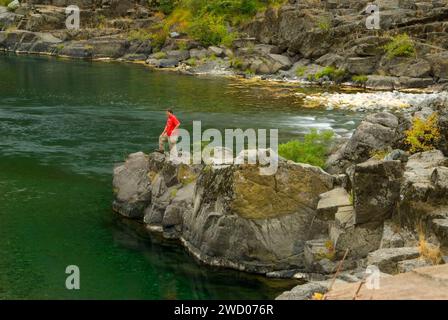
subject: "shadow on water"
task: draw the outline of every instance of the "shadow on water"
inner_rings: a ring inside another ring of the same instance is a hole
[[[191,292],[201,293],[192,298],[231,299],[255,299],[253,292],[258,292],[256,299],[273,299],[282,292],[298,284],[296,280],[285,280],[269,279],[265,277],[232,270],[208,266],[198,261],[187,253],[178,240],[166,240],[159,234],[147,230],[141,223],[116,216],[113,220],[114,229],[113,236],[115,243],[129,250],[143,253],[144,257],[157,269],[176,273],[181,277],[188,278]],[[178,299],[177,293],[170,288],[166,288],[164,299]],[[229,280],[236,287],[229,289]],[[165,264],[166,259],[171,263]]]

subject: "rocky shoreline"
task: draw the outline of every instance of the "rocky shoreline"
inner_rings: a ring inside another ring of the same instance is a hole
[[[161,46],[152,39],[131,32],[144,29],[164,22],[163,18],[141,1],[61,1],[28,0],[12,11],[0,6],[0,51],[97,60],[107,59],[140,63],[144,63],[153,68],[175,70],[182,73],[199,75],[208,74],[223,76],[236,76],[283,82],[297,83],[301,85],[328,85],[336,82],[348,86],[378,90],[402,90],[411,88],[435,92],[444,91],[448,82],[448,66],[445,59],[448,47],[444,22],[448,17],[448,6],[442,1],[433,1],[425,7],[418,7],[411,1],[381,2],[388,19],[383,19],[381,31],[362,29],[366,15],[359,14],[368,1],[348,1],[342,4],[331,0],[323,1],[318,5],[311,1],[292,1],[276,9],[272,8],[258,14],[255,19],[241,27],[241,34],[245,36],[235,40],[231,46],[205,46],[172,28]],[[401,30],[413,36],[414,56],[389,58],[383,47],[391,39],[391,34],[400,34]],[[69,4],[79,5],[81,9],[81,30],[69,30],[65,28],[65,7]],[[326,18],[326,29],[319,21]],[[341,78],[336,80],[339,71],[343,71]]]
[[[279,168],[275,176],[259,176],[259,165],[223,165],[218,157],[210,159],[210,163],[195,166],[171,162],[166,155],[137,153],[130,155],[124,164],[117,165],[114,171],[114,210],[123,216],[141,221],[151,230],[160,231],[165,238],[176,239],[196,258],[205,264],[262,274],[272,278],[291,278],[307,283],[281,295],[278,299],[309,299],[314,292],[326,293],[335,276],[338,284],[364,282],[368,265],[377,267],[382,277],[408,272],[418,268],[446,263],[448,251],[448,99],[440,99],[434,103],[421,105],[415,112],[394,114],[385,112],[370,114],[360,124],[351,138],[336,149],[327,162],[325,171],[317,167],[279,159]],[[416,117],[425,121],[434,114],[438,114],[435,125],[441,137],[430,151],[409,153],[404,142],[408,131],[413,128]]]

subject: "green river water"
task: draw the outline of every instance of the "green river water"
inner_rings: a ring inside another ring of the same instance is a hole
[[[111,211],[112,191],[112,169],[115,163],[123,161],[127,154],[141,150],[148,152],[156,147],[157,137],[163,129],[165,118],[163,110],[172,105],[184,127],[191,128],[192,120],[202,120],[203,127],[224,128],[278,128],[281,141],[300,136],[311,128],[332,129],[342,135],[352,130],[358,120],[351,115],[321,110],[305,111],[297,100],[259,86],[247,86],[233,80],[218,78],[202,78],[163,72],[153,72],[143,66],[114,63],[94,63],[24,56],[20,57],[0,55],[0,299],[270,299],[293,286],[295,282],[275,280],[234,271],[211,268],[198,263],[175,243],[163,241],[142,231],[138,224],[121,219]],[[76,264],[81,270],[81,290],[70,291],[65,288],[65,267]]]

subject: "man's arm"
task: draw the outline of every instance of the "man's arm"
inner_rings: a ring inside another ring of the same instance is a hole
[[[164,130],[161,135],[165,135],[167,130],[167,124],[164,129]]]
[[[180,122],[176,117],[175,119],[175,124],[176,124],[173,130],[174,133],[176,130],[177,130],[181,123]]]

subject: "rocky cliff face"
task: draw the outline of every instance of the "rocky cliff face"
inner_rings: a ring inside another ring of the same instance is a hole
[[[304,58],[315,60],[320,65],[330,65],[347,70],[350,74],[376,74],[397,77],[420,78],[445,78],[447,69],[442,57],[447,56],[448,40],[446,33],[446,21],[448,17],[448,1],[431,1],[419,2],[403,0],[389,1],[376,1],[380,10],[380,30],[368,30],[365,24],[368,15],[365,10],[371,1],[342,1],[326,0],[324,1],[293,1],[279,9],[271,9],[246,26],[246,31],[262,43],[277,46],[296,59]],[[388,37],[394,34],[408,34],[415,40],[416,54],[411,57],[397,57],[392,59],[385,54],[383,47],[388,41]]]

